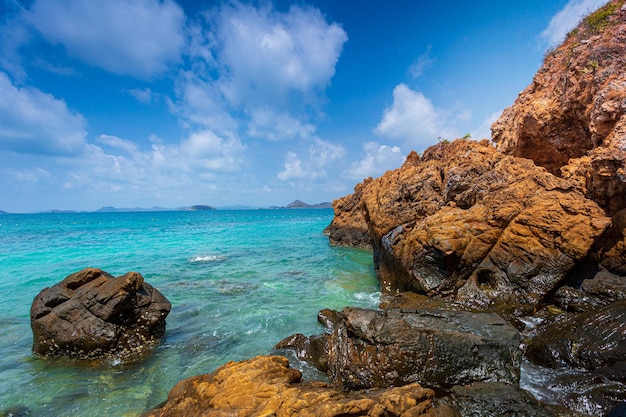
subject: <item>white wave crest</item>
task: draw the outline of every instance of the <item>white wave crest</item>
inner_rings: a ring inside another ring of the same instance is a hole
[[[380,303],[381,296],[381,292],[368,293],[366,292],[359,292],[354,294],[354,296],[357,300],[362,301],[369,302],[376,305]]]
[[[227,257],[222,255],[206,255],[204,256],[196,256],[190,259],[190,262],[195,263],[202,263],[217,262],[222,261],[227,259]]]

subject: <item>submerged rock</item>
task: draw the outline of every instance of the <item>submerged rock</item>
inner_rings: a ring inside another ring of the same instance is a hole
[[[480,381],[498,381],[518,384],[521,354],[517,330],[495,314],[463,312],[432,308],[411,310],[391,309],[382,311],[357,308],[347,308],[342,311],[343,320],[336,322],[331,333],[307,338],[301,335],[285,339],[277,345],[276,349],[294,349],[297,355],[327,373],[334,385],[343,390],[363,389],[377,387],[399,386],[416,382],[429,387],[440,388]]]
[[[448,407],[433,408],[432,401],[435,392],[415,384],[394,388],[347,393],[338,391],[319,381],[302,381],[300,371],[290,368],[287,358],[279,356],[261,356],[241,362],[230,362],[211,373],[197,376],[179,382],[169,393],[167,402],[143,414],[143,417],[192,416],[238,417],[255,416],[309,416],[313,417],[368,416],[408,417],[413,416],[436,417],[455,417],[454,412]]]
[[[33,352],[45,356],[65,356],[83,359],[93,359],[111,355],[123,359],[134,353],[138,353],[147,345],[161,337],[165,331],[165,319],[171,308],[171,304],[160,292],[144,281],[143,277],[137,272],[131,272],[116,278],[99,269],[89,268],[72,274],[53,286],[43,290],[35,297],[30,312],[33,335]]]

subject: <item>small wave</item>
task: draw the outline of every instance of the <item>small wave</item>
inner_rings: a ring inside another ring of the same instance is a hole
[[[195,263],[206,263],[223,261],[229,258],[225,257],[227,256],[219,255],[207,255],[205,256],[196,256],[190,259],[190,262]]]
[[[357,300],[362,301],[370,302],[373,304],[380,304],[381,294],[380,292],[369,293],[365,292],[359,292],[354,294],[354,296]]]

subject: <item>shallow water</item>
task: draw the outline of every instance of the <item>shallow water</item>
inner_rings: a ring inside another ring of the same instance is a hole
[[[340,309],[349,305],[375,308],[380,297],[370,252],[352,248],[331,247],[322,232],[332,219],[332,210],[242,210],[238,211],[0,215],[0,293],[4,296],[0,308],[0,325],[4,335],[0,339],[0,410],[27,408],[31,416],[135,416],[165,400],[168,392],[180,379],[207,372],[230,360],[239,360],[272,352],[272,346],[283,338],[294,333],[312,334],[322,332],[315,315],[322,308]],[[30,328],[29,311],[33,298],[42,289],[85,267],[97,267],[117,276],[133,270],[141,273],[147,281],[161,291],[172,303],[165,338],[149,358],[132,365],[111,364],[107,367],[96,367],[61,359],[44,359],[31,354],[32,334]]]

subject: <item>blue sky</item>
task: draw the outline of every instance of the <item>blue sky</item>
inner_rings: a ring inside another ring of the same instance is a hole
[[[547,48],[559,42],[584,14],[604,3],[598,0],[455,1],[439,2],[365,0],[357,2],[334,0],[241,2],[133,0],[0,0],[0,209],[11,212],[30,212],[54,209],[95,210],[102,206],[131,207],[178,207],[204,203],[218,207],[238,205],[259,206],[285,205],[297,198],[310,203],[329,201],[350,193],[360,180],[399,167],[410,150],[422,151],[442,138],[451,139],[470,133],[474,139],[490,137],[489,126],[531,81]]]

